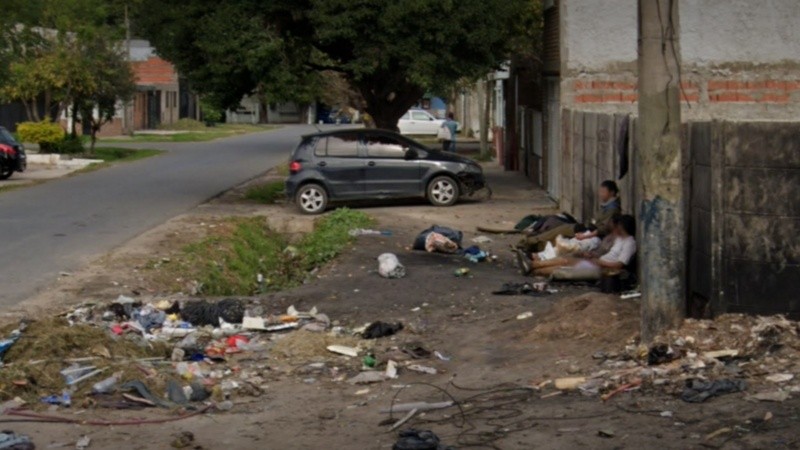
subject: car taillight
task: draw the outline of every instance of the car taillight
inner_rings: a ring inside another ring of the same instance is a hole
[[[290,173],[295,174],[301,171],[302,169],[302,165],[300,162],[296,161],[292,161],[289,165],[289,169]]]

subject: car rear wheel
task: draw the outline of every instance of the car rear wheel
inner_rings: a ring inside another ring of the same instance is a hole
[[[7,179],[13,174],[14,170],[10,167],[0,167],[0,180],[4,180]]]
[[[455,180],[447,176],[440,176],[435,178],[428,184],[427,193],[427,197],[431,204],[435,206],[450,206],[456,203],[459,197],[459,187]]]
[[[306,184],[299,189],[296,195],[296,204],[303,213],[308,214],[320,214],[326,210],[328,202],[328,196],[325,190],[321,185],[315,184]]]

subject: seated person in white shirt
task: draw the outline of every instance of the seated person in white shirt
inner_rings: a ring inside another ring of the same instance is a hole
[[[635,232],[635,219],[629,215],[616,215],[612,218],[614,242],[610,249],[599,257],[586,257],[582,258],[572,257],[558,257],[546,260],[520,261],[521,271],[526,274],[532,273],[539,276],[550,276],[555,270],[567,267],[586,276],[585,278],[599,278],[602,272],[612,272],[624,270],[631,261],[636,251]]]

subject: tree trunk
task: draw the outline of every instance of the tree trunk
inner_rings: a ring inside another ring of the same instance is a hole
[[[385,129],[393,131],[399,131],[397,124],[399,119],[407,111],[421,98],[424,93],[424,89],[414,86],[404,86],[394,92],[386,93],[384,90],[377,94],[373,90],[366,87],[361,90],[362,94],[365,99],[367,104],[365,109],[374,123],[376,128]]]
[[[678,326],[685,312],[685,227],[683,213],[681,140],[681,107],[679,97],[680,69],[678,18],[678,2],[654,2],[650,0],[639,0],[639,102],[638,141],[641,148],[636,152],[637,185],[641,191],[640,229],[638,239],[640,249],[638,258],[641,269],[641,334],[643,342],[649,343],[660,331]]]
[[[72,107],[72,118],[70,132],[71,137],[74,138],[77,136],[77,132],[76,125],[78,118],[78,113],[76,105],[73,102]]]
[[[480,132],[480,141],[481,155],[483,158],[487,158],[491,156],[491,149],[488,138],[491,125],[491,109],[492,91],[489,84],[488,78],[482,81],[484,88],[484,93],[483,91],[484,98],[482,112]]]

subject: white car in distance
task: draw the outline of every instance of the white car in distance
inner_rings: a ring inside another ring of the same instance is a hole
[[[398,128],[400,133],[406,135],[436,135],[444,122],[442,119],[438,119],[426,111],[419,109],[411,109],[404,114],[398,121]]]

